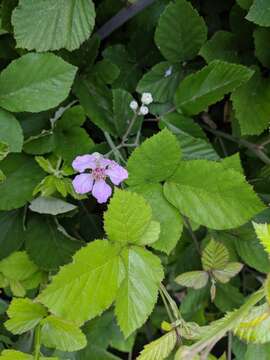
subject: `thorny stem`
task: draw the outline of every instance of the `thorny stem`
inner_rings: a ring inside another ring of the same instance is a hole
[[[160,288],[159,290],[161,297],[166,309],[170,322],[173,323],[174,321],[173,314],[172,316],[171,310],[167,302],[167,300],[163,293],[163,292]]]
[[[227,360],[231,360],[232,358],[232,334],[229,330],[228,335],[228,345],[227,356]]]
[[[40,358],[41,339],[41,327],[42,326],[38,325],[35,330],[35,338],[34,342],[35,340],[34,356],[34,360],[39,360]]]

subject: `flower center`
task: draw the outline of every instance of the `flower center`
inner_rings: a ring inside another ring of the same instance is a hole
[[[105,169],[101,168],[97,168],[93,170],[92,173],[93,178],[98,181],[99,180],[104,180],[106,177],[105,173]]]

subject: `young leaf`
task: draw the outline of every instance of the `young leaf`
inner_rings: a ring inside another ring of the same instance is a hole
[[[175,136],[171,132],[165,129],[148,139],[139,147],[134,150],[128,160],[128,165],[129,177],[128,181],[129,185],[134,185],[164,181],[173,174],[180,160],[181,152],[179,144]]]
[[[52,197],[39,197],[35,199],[30,203],[29,208],[33,211],[41,214],[45,214],[56,215],[66,213],[75,209],[76,209],[76,206],[70,203],[64,201],[60,199]]]
[[[7,311],[7,313],[10,319],[5,322],[5,326],[8,330],[14,334],[21,334],[30,330],[36,327],[43,318],[47,315],[47,311],[41,304],[35,303],[29,299],[13,299]]]
[[[167,358],[173,350],[176,344],[177,340],[176,331],[175,332],[174,330],[167,333],[159,338],[144,346],[144,348],[141,352],[137,360],[162,360],[167,359]]]
[[[198,72],[197,72],[186,77],[180,84],[175,97],[175,104],[178,110],[190,115],[195,115],[205,110],[209,106],[215,103],[223,98],[225,94],[230,93],[242,84],[249,80],[253,73],[253,71],[244,66],[229,63],[222,61],[213,61]]]
[[[192,289],[200,289],[206,286],[207,282],[208,284],[209,277],[208,273],[205,271],[190,271],[192,272],[187,272],[179,275],[176,277],[175,282],[182,286],[194,288]]]
[[[204,249],[202,255],[202,262],[203,268],[206,272],[207,271],[215,269],[224,269],[227,264],[229,260],[229,252],[227,248],[222,243],[217,241],[213,239],[210,240],[210,241]]]
[[[219,229],[227,229],[236,227],[245,223],[258,213],[264,209],[264,206],[240,173],[233,170],[225,169],[222,164],[203,160],[196,160],[192,161],[181,162],[176,172],[165,184],[164,191],[166,198],[184,214],[197,223],[202,224],[210,228]]]
[[[231,278],[235,276],[242,270],[243,266],[243,264],[236,262],[230,262],[222,269],[217,269],[213,270],[213,275],[216,280],[222,283],[226,283],[230,281]]]
[[[95,9],[92,0],[59,0],[61,1],[48,0],[45,2],[41,0],[20,0],[19,5],[14,11],[12,17],[12,23],[14,27],[15,38],[17,42],[17,47],[32,50],[43,52],[50,50],[57,50],[61,48],[65,48],[71,51],[79,47],[90,35],[94,26],[95,18]]]
[[[119,256],[119,247],[104,240],[96,240],[80,250],[73,256],[73,262],[62,268],[56,276],[54,276],[50,285],[39,294],[38,299],[42,304],[48,307],[51,312],[56,315],[80,325],[98,315],[109,307],[115,299],[119,281],[119,273],[121,264],[121,260]]]
[[[122,252],[122,257],[126,272],[125,277],[117,293],[115,307],[115,311],[118,323],[126,338],[127,337],[143,324],[152,311],[157,299],[159,285],[164,276],[161,263],[158,257],[146,250],[136,246],[132,246]],[[143,297],[143,303],[141,300]]]
[[[26,111],[33,112],[38,112],[47,110],[56,106],[65,99],[68,95],[76,73],[77,68],[66,62],[62,58],[50,53],[37,54],[33,53],[29,53],[15,60],[2,71],[0,77],[0,106],[10,111],[17,112],[22,112]]]
[[[261,26],[270,26],[270,11],[269,4],[268,0],[254,0],[253,4],[252,4],[246,17],[246,19],[255,23]]]
[[[19,123],[15,117],[11,114],[8,112],[2,109],[0,109],[0,142],[3,142],[9,146],[9,151],[12,152],[21,152],[23,144],[23,134],[22,129]]]
[[[155,34],[155,41],[158,47],[165,58],[173,63],[190,60],[198,54],[200,48],[207,38],[207,29],[203,19],[199,16],[198,12],[194,9],[190,3],[185,0],[178,0],[174,3],[170,3],[161,16]]]
[[[19,252],[15,252],[13,253],[8,257],[0,261],[0,270],[6,278],[17,281],[21,281],[25,280],[31,276],[38,271],[38,269],[36,265],[30,260],[26,252],[25,251],[21,251]]]
[[[56,349],[63,351],[77,351],[83,348],[87,345],[87,341],[85,336],[81,330],[73,323],[57,317],[52,315],[50,315],[42,321],[41,336],[41,341],[46,347]]]
[[[270,257],[270,225],[265,223],[266,224],[253,223],[254,228],[257,236],[263,246],[269,257]]]

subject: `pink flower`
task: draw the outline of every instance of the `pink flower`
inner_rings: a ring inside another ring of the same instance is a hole
[[[97,199],[98,203],[105,203],[112,194],[112,190],[110,186],[105,181],[108,176],[114,185],[118,185],[126,179],[128,178],[128,173],[126,169],[125,169],[114,161],[104,158],[100,153],[93,153],[95,154],[87,155],[77,156],[72,163],[73,169],[81,173],[74,178],[73,182],[73,186],[76,193],[81,194],[85,194],[92,191],[92,195]],[[90,172],[85,172],[85,170],[90,170]]]

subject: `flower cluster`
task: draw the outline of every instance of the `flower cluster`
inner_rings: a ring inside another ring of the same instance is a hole
[[[90,155],[77,156],[72,163],[73,169],[80,173],[80,174],[75,177],[73,181],[73,186],[76,193],[81,194],[85,194],[92,191],[92,195],[97,199],[98,203],[105,203],[112,194],[112,190],[111,186],[107,184],[105,180],[109,177],[109,178],[114,185],[118,185],[126,179],[128,178],[128,174],[127,170],[114,161],[105,158],[100,153],[94,153]]]
[[[150,105],[153,101],[152,93],[146,92],[144,94],[143,92],[141,99],[142,104],[139,109],[139,106],[136,100],[131,101],[130,106],[130,107],[133,111],[138,113],[138,115],[147,115],[149,112],[147,105]]]

